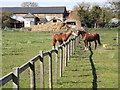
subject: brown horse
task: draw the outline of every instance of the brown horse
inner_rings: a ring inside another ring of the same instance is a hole
[[[55,49],[56,40],[57,41],[61,44],[60,45],[64,42],[67,41],[71,34],[72,35],[77,36],[77,33],[76,35],[74,31],[68,31],[70,32],[57,34],[52,35],[52,45]]]
[[[88,46],[88,42],[89,42],[89,46],[91,46],[91,43],[90,42],[94,41],[95,43],[95,50],[97,46],[97,42],[95,41],[98,41],[98,44],[101,45],[100,38],[99,34],[97,33],[91,33],[91,34],[84,31],[78,30],[78,35],[80,35],[81,33],[82,37],[82,38],[84,42],[85,46],[85,50],[86,50]]]

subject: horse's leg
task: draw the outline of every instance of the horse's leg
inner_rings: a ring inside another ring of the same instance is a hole
[[[88,41],[86,39],[84,42],[85,46],[85,50],[88,50]]]
[[[86,50],[86,42],[84,40],[84,46]]]
[[[86,41],[86,50],[88,50],[88,41]]]
[[[91,48],[91,43],[89,41],[89,45]]]
[[[101,43],[99,34],[97,34],[97,40],[99,45],[103,45]]]
[[[95,42],[95,50],[97,46],[97,44],[96,39],[94,42]]]
[[[52,49],[56,48],[55,47],[56,41],[58,40],[52,40]]]
[[[60,46],[63,42],[61,41],[59,41]]]

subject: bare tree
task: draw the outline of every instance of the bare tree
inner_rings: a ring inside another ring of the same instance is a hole
[[[24,2],[20,5],[23,7],[38,7],[39,6],[37,2]]]
[[[111,4],[111,9],[113,12],[114,14],[115,12],[115,16],[118,16],[116,17],[120,19],[120,0],[108,0],[108,3]]]

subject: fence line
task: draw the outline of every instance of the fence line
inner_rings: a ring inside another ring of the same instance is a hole
[[[41,84],[41,88],[44,88],[44,64],[43,55],[43,51],[41,51],[40,54],[41,55],[40,60],[40,75],[41,73],[40,78]]]
[[[52,61],[54,58],[52,56],[53,53],[55,53],[55,63],[56,61],[55,68],[55,81],[57,81],[58,76],[61,77],[65,67],[68,65],[68,61],[70,60],[70,56],[72,56],[73,55],[76,48],[79,43],[80,39],[80,37],[78,36],[76,37],[71,39],[67,41],[61,45],[54,49],[47,52],[40,51],[38,55],[37,55],[33,58],[23,65],[22,66],[13,68],[13,72],[10,73],[6,75],[1,78],[0,79],[0,87],[1,87],[7,83],[11,80],[13,81],[13,88],[17,90],[19,90],[19,79],[20,73],[21,73],[27,69],[28,68],[30,68],[30,88],[33,90],[35,90],[36,86],[35,73],[35,62],[39,60],[40,62],[40,88],[44,88],[44,63],[45,65],[44,60],[44,58],[45,56],[49,56],[49,88],[53,88],[53,78],[52,74],[53,76],[52,67]],[[60,60],[59,75],[58,74],[58,59]],[[60,56],[60,58],[58,58],[58,53]],[[61,51],[60,52],[60,53],[57,52]]]

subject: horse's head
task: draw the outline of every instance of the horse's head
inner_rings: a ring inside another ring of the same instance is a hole
[[[81,33],[82,36],[82,34],[87,32],[79,30],[77,32],[78,37]]]
[[[78,37],[81,33],[82,35],[82,31],[80,30],[78,30],[77,33]]]
[[[70,31],[72,35],[77,36],[78,36],[74,31]]]

